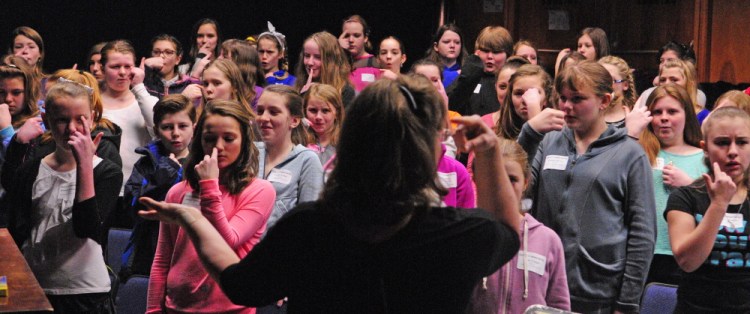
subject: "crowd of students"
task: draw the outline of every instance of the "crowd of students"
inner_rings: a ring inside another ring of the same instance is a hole
[[[124,38],[93,45],[85,68],[43,73],[45,51],[42,36],[30,27],[17,27],[0,68],[1,183],[0,226],[8,227],[56,312],[113,313],[112,288],[103,254],[109,228],[132,228],[132,239],[123,255],[122,281],[135,274],[150,276],[147,312],[263,313],[306,312],[428,312],[519,313],[534,303],[584,313],[637,312],[646,282],[678,284],[677,313],[750,311],[750,279],[746,225],[750,217],[750,100],[749,91],[729,91],[709,107],[699,87],[692,46],[669,42],[659,52],[659,75],[639,99],[632,70],[625,59],[612,55],[604,30],[586,27],[579,35],[576,50],[562,49],[551,74],[539,65],[533,42],[513,39],[505,27],[487,26],[477,35],[473,54],[457,25],[441,25],[424,57],[402,73],[406,58],[404,43],[395,36],[385,36],[374,51],[370,28],[362,16],[344,18],[339,37],[324,31],[311,34],[302,43],[297,67],[290,73],[287,38],[269,22],[267,30],[246,39],[223,39],[218,21],[206,18],[195,23],[187,51],[176,37],[162,33],[151,40],[151,55],[138,59],[132,44]]]

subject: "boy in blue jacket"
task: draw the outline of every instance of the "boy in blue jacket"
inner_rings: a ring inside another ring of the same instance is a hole
[[[134,217],[135,224],[130,241],[122,255],[123,265],[120,274],[122,280],[133,274],[149,275],[158,239],[159,222],[148,221],[138,217],[137,212],[145,208],[137,200],[141,197],[146,196],[163,201],[169,189],[175,184],[182,180],[182,173],[181,163],[188,156],[190,143],[192,139],[196,120],[196,110],[188,98],[180,94],[165,95],[154,107],[154,132],[159,138],[143,147],[138,148],[136,152],[143,155],[135,164],[132,173],[125,186],[124,193],[125,210]]]

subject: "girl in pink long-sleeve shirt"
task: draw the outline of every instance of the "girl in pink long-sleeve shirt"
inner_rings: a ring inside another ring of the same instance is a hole
[[[197,136],[191,145],[191,153],[185,166],[186,180],[172,187],[166,196],[166,202],[179,203],[200,209],[203,215],[207,218],[240,258],[245,257],[259,241],[274,204],[275,191],[272,185],[266,181],[255,178],[258,165],[258,150],[252,143],[254,139],[252,130],[247,123],[251,118],[247,109],[235,101],[215,101],[208,102],[196,127]],[[161,223],[158,244],[151,272],[148,295],[147,313],[255,313],[255,309],[234,305],[224,294],[218,285],[206,272],[184,230],[177,225]]]

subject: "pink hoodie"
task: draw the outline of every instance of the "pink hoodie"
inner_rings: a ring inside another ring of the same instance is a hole
[[[523,313],[525,309],[532,305],[539,304],[570,311],[570,300],[565,267],[565,259],[561,241],[554,231],[540,223],[529,214],[525,214],[521,224],[521,246],[518,254],[496,272],[485,278],[475,290],[471,300],[470,309],[475,313]]]
[[[448,194],[442,198],[442,202],[447,206],[462,208],[475,208],[475,193],[472,181],[465,167],[458,161],[450,157],[445,155],[446,149],[445,145],[442,145],[442,154],[438,167],[438,179],[442,186],[448,190]]]

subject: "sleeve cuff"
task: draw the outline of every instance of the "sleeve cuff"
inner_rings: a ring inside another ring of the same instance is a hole
[[[614,306],[614,310],[619,311],[623,313],[639,313],[640,309],[638,304],[627,303],[623,303],[618,301],[617,300]]]
[[[221,192],[219,186],[219,179],[209,179],[205,180],[199,180],[200,191],[201,205],[204,201],[213,199],[215,197],[221,197]]]
[[[147,91],[144,83],[139,83],[131,88],[131,90],[135,95],[139,95],[139,93],[148,93],[148,91]]]
[[[6,139],[10,139],[15,133],[15,131],[12,126],[7,126],[9,127],[4,128],[1,130],[0,131],[0,138],[4,140]]]

